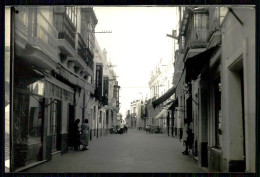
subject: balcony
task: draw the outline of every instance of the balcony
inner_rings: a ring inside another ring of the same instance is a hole
[[[208,36],[208,12],[206,9],[198,11],[187,9],[183,12],[183,18],[180,27],[180,33],[181,49],[181,53],[186,53],[188,49],[204,48],[207,46]]]
[[[18,46],[24,49],[28,39],[28,27],[29,9],[25,7],[19,7],[19,6],[15,8],[19,11],[19,13],[15,15],[15,42],[20,45]]]
[[[208,43],[207,49],[218,44],[221,43],[221,26],[224,19],[228,10],[227,7],[214,7],[211,14],[209,16],[209,30],[207,39]]]
[[[28,20],[28,39],[27,43],[25,47],[25,51],[21,54],[25,60],[27,60],[31,63],[39,67],[40,68],[48,70],[56,69],[56,66],[58,62],[58,50],[57,46],[56,41],[58,34],[56,30],[53,26],[45,17],[41,12],[33,11],[31,11],[29,17],[32,20]]]
[[[92,53],[89,52],[90,50],[88,46],[90,45],[86,45],[86,44],[83,39],[79,33],[77,33],[78,49],[78,54],[84,61],[87,65],[86,69],[84,70],[89,73],[87,74],[93,75],[93,57]]]
[[[86,45],[84,41],[79,33],[77,33],[78,48],[77,51],[79,56],[84,60],[87,65],[88,61],[88,60],[86,52]]]
[[[61,15],[55,15],[55,20],[59,22],[57,28],[59,32],[58,33],[58,46],[62,53],[63,53],[69,56],[74,56],[75,54],[75,29],[74,27],[68,18],[65,14]]]
[[[205,28],[194,28],[192,32],[191,33],[191,37],[188,41],[188,43],[186,46],[187,48],[187,45],[191,48],[202,48],[206,47],[207,43],[208,30],[205,26]]]

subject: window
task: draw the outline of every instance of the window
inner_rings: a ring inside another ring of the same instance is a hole
[[[204,13],[196,13],[194,16],[194,27],[197,28],[205,28],[207,27],[207,23],[208,15]]]
[[[76,27],[77,23],[76,24],[77,20],[76,22],[77,16],[77,8],[75,7],[66,7],[66,13],[69,18],[75,27]]]
[[[108,95],[108,77],[104,77],[104,89],[103,87],[104,91],[103,89],[103,95],[107,97]]]
[[[195,13],[194,16],[194,35],[193,33],[194,40],[199,41],[206,41],[207,37],[207,33],[208,19],[208,14],[206,13]]]

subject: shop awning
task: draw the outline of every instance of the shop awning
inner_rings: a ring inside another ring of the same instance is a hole
[[[177,99],[173,100],[173,101],[171,105],[171,106],[167,109],[172,110],[176,107],[178,107],[178,99]]]
[[[167,109],[162,109],[162,111],[154,118],[160,118],[165,112],[166,114]]]
[[[220,48],[218,45],[209,49],[194,56],[186,59],[185,63],[186,73],[186,77],[185,79],[186,83],[190,82],[191,80],[195,80],[207,63],[211,58],[211,57],[214,52],[215,51],[219,49]]]
[[[176,87],[172,87],[172,88],[167,91],[167,92],[160,97],[154,101],[153,100],[152,104],[154,108],[160,104],[165,101],[171,96],[175,93],[176,89]]]

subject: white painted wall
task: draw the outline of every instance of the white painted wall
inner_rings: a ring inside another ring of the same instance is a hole
[[[223,75],[223,94],[222,98],[227,100],[223,102],[223,117],[225,125],[223,128],[225,148],[224,149],[223,156],[229,160],[241,159],[241,133],[242,129],[237,124],[241,119],[241,109],[238,109],[242,106],[237,104],[240,100],[237,91],[233,89],[239,81],[236,75],[229,68],[241,55],[242,57],[244,73],[244,90],[245,104],[244,108],[245,112],[245,126],[246,134],[245,132],[246,146],[246,171],[253,172],[255,171],[255,8],[233,8],[234,11],[243,22],[243,27],[231,13],[229,13],[223,23],[222,38],[222,59],[223,67],[222,65]]]

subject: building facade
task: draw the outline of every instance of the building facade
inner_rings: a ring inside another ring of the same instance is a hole
[[[51,159],[54,154],[68,152],[68,148],[73,146],[73,138],[72,134],[74,121],[79,118],[81,124],[85,119],[89,120],[90,130],[90,141],[94,136],[97,137],[107,134],[107,130],[111,127],[113,118],[116,119],[119,108],[119,88],[118,83],[114,78],[113,71],[107,67],[106,57],[102,54],[98,44],[95,38],[95,27],[98,22],[92,7],[61,7],[39,7],[17,6],[12,10],[14,30],[13,29],[14,49],[13,64],[10,69],[11,76],[10,81],[10,96],[12,105],[5,105],[9,110],[10,120],[9,118],[10,129],[6,134],[10,140],[10,171],[13,172],[22,170],[31,166]],[[109,105],[116,110],[114,116],[108,107]]]
[[[116,74],[111,66],[113,66],[111,62],[107,60],[107,53],[105,49],[102,51],[96,39],[95,48],[95,57],[94,61],[95,65],[95,71],[94,75],[96,79],[95,80],[95,97],[97,101],[94,107],[94,114],[92,126],[93,126],[93,135],[97,137],[108,134],[110,128],[117,125],[117,118],[119,110],[119,91],[120,87],[116,78]]]
[[[165,61],[161,58],[160,61],[151,74],[151,78],[149,82],[150,92],[150,100],[147,100],[147,109],[148,119],[147,123],[148,123],[154,127],[159,126],[163,131],[165,133],[169,135],[173,130],[173,126],[172,111],[168,109],[171,105],[165,100],[172,101],[171,98],[173,98],[172,93],[169,96],[169,91],[172,89],[173,85],[173,74],[174,70],[173,66],[174,66],[172,61]]]
[[[177,59],[175,66],[176,77],[173,81],[176,86],[176,96],[178,97],[177,120],[180,118],[180,126],[182,129],[185,118],[190,123],[192,142],[192,146],[189,153],[196,158],[201,166],[208,167],[210,171],[227,172],[255,172],[255,136],[254,132],[255,128],[255,109],[254,111],[255,103],[254,95],[255,79],[250,79],[255,77],[255,72],[254,67],[255,61],[254,57],[255,43],[255,25],[254,21],[255,15],[254,7],[245,7],[241,8],[231,7],[206,7],[200,8],[194,7],[192,8],[180,8],[179,48],[176,55]],[[247,16],[251,16],[250,20],[246,20]],[[250,67],[250,71],[246,69]],[[181,70],[181,74],[177,73]]]
[[[143,110],[144,112],[144,101],[140,99],[141,100],[135,100],[131,102],[131,107],[130,111],[131,115],[131,126],[132,128],[136,128],[140,130],[144,129],[145,125],[144,126],[145,119],[144,114]]]
[[[91,99],[91,94],[94,93],[93,78],[93,49],[92,45],[95,39],[87,37],[88,30],[81,31],[81,25],[84,25],[86,12],[94,9],[74,7],[26,7],[20,6],[15,8],[17,11],[14,18],[14,47],[14,67],[12,72],[15,73],[13,84],[13,106],[11,120],[12,127],[11,171],[15,171],[25,167],[31,164],[51,159],[52,155],[58,153],[64,153],[68,151],[68,147],[72,145],[72,140],[70,135],[72,130],[72,125],[76,119],[80,119],[81,123],[87,116],[87,112],[90,106],[85,104],[85,100]],[[97,21],[90,24],[94,30]]]

